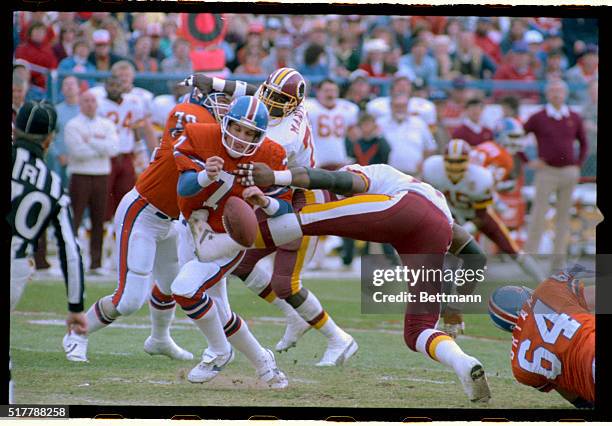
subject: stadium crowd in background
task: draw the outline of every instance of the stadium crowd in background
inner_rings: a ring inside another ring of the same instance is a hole
[[[165,73],[171,76],[157,90],[140,83],[141,87],[174,101],[174,84],[178,73],[186,76],[196,70],[224,78],[250,77],[259,82],[276,69],[288,66],[298,69],[310,84],[308,96],[316,96],[316,83],[326,78],[335,79],[340,85],[340,97],[357,105],[359,117],[345,130],[347,155],[367,164],[368,144],[376,144],[378,160],[396,162],[410,152],[422,157],[441,151],[451,137],[461,137],[473,145],[492,139],[495,121],[508,115],[525,121],[549,100],[549,94],[534,84],[516,88],[492,88],[481,83],[492,80],[543,83],[561,79],[570,85],[566,103],[583,117],[588,146],[573,167],[587,163],[582,173],[594,176],[597,128],[598,32],[596,19],[505,17],[387,16],[336,15],[274,15],[224,14],[222,18],[208,16],[210,27],[222,19],[223,31],[208,38],[213,41],[202,47],[198,38],[186,30],[188,17],[173,13],[49,12],[18,12],[14,14],[13,118],[25,100],[53,98],[49,71],[57,70],[67,74],[111,71],[116,63],[130,62],[137,73]],[[74,79],[60,77],[61,94],[57,92],[60,130],[48,157],[51,167],[63,175],[65,187],[70,186],[68,173],[75,168],[63,137],[62,126],[79,113],[78,96],[69,93]],[[426,129],[404,122],[398,109],[411,108],[407,100],[416,95],[433,102],[432,120],[426,120],[429,137],[423,136]],[[370,102],[388,93],[391,107],[384,111],[371,111]],[[408,151],[395,139],[394,133],[405,126],[412,127],[406,143],[414,145]],[[80,92],[104,83],[91,75],[77,81]],[[393,165],[418,176],[421,160],[413,163]],[[154,119],[158,112],[151,110],[146,112]],[[539,149],[541,142],[538,131],[534,130],[537,140]],[[534,239],[531,248],[538,250]],[[41,260],[39,269],[47,265]]]

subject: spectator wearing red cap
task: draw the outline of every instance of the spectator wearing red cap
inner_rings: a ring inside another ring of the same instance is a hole
[[[90,55],[88,59],[95,66],[97,71],[109,71],[112,65],[124,58],[111,52],[110,39],[109,31],[102,29],[93,32],[92,38],[94,43],[94,50]]]
[[[575,104],[584,103],[589,98],[586,86],[592,82],[598,80],[598,62],[599,58],[598,53],[598,47],[594,45],[588,45],[583,52],[578,58],[576,65],[568,70],[566,76],[566,81],[570,84],[575,84],[585,86],[581,89],[571,90],[570,93],[569,103]]]
[[[481,119],[484,108],[484,102],[479,98],[470,98],[465,105],[465,111],[462,123],[459,127],[452,132],[452,139],[462,139],[469,143],[470,145],[475,146],[485,142],[493,140],[494,136],[492,130],[482,125]]]
[[[498,65],[502,62],[502,53],[499,44],[494,41],[493,40],[490,35],[493,22],[491,17],[479,17],[476,24],[474,40],[476,45]]]
[[[57,60],[48,42],[44,42],[47,31],[47,27],[43,24],[39,22],[35,22],[30,25],[28,32],[28,39],[17,47],[15,51],[15,58],[25,60],[32,64],[42,68],[52,70],[57,68]],[[42,72],[32,69],[32,84],[46,90],[46,76]]]
[[[536,80],[536,75],[530,64],[530,57],[528,47],[523,41],[513,43],[511,52],[506,55],[504,64],[498,68],[493,78],[496,80],[506,80],[531,82]],[[522,95],[523,101],[534,103],[539,102],[539,95],[537,91],[532,89],[518,90]],[[499,98],[517,92],[516,88],[515,90],[497,90],[493,93],[495,98]]]

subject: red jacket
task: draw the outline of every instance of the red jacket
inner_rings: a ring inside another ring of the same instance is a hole
[[[494,42],[486,35],[481,37],[476,35],[474,40],[476,45],[486,54],[498,65],[502,62],[502,53],[499,45]]]
[[[50,69],[56,69],[58,64],[54,52],[49,44],[39,44],[33,43],[30,39],[17,47],[15,53],[15,59],[23,59],[33,64]],[[32,70],[31,72],[32,78],[32,84],[40,87],[46,90],[46,76],[36,71]]]

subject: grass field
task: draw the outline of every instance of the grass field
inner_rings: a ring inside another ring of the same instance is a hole
[[[343,368],[322,368],[314,365],[325,349],[325,339],[315,331],[308,332],[291,351],[277,355],[277,362],[289,377],[290,387],[283,391],[266,390],[256,381],[254,370],[242,354],[213,381],[204,385],[189,384],[184,377],[197,361],[183,362],[150,356],[143,351],[143,342],[149,334],[148,307],[91,336],[89,342],[89,363],[69,363],[60,346],[64,334],[65,302],[64,285],[60,282],[31,281],[11,321],[11,350],[17,403],[109,405],[239,406],[368,407],[470,408],[476,406],[468,401],[454,373],[420,354],[411,352],[403,343],[401,315],[360,315],[359,280],[305,280],[305,285],[314,291],[337,322],[355,337],[361,349]],[[493,397],[489,404],[476,408],[572,408],[554,392],[546,394],[518,384],[512,378],[509,360],[510,336],[494,328],[486,315],[466,315],[467,335],[457,339],[464,350],[480,359],[487,371]],[[278,310],[252,295],[238,280],[229,284],[230,299],[233,309],[247,320],[251,329],[265,347],[273,347],[284,331]],[[176,341],[198,358],[205,346],[204,338],[179,309],[172,333]],[[88,282],[86,306],[114,289],[114,283]]]

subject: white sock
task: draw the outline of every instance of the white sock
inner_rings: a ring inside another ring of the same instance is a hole
[[[88,334],[90,334],[108,326],[120,315],[118,313],[115,309],[115,313],[110,313],[108,308],[109,304],[112,304],[112,296],[105,296],[93,304],[89,309],[86,314],[88,326]],[[117,316],[113,316],[116,312]]]
[[[470,360],[473,358],[464,353],[457,343],[447,334],[435,329],[426,329],[418,336],[416,346],[418,351],[431,358],[452,369],[457,372],[466,360]],[[436,335],[433,339],[429,339],[432,335]]]
[[[275,306],[287,317],[298,315],[295,309],[288,303],[284,300],[277,297],[270,303]]]
[[[295,309],[302,318],[312,326],[319,331],[329,339],[332,338],[337,338],[344,333],[335,323],[324,309],[323,309],[321,304],[315,295],[309,291],[308,295],[303,303]]]
[[[250,331],[247,324],[239,316],[232,312],[232,317],[225,327],[225,330],[228,335],[228,339],[232,345],[239,351],[244,354],[257,370],[261,369],[265,367],[264,361],[267,355],[265,350]]]
[[[205,336],[208,342],[208,350],[219,355],[226,354],[230,352],[231,347],[225,335],[221,321],[220,321],[216,306],[211,298],[204,294],[203,302],[194,310],[196,311],[208,304],[207,310],[202,317],[196,319],[190,316],[190,312],[186,311],[187,315],[192,319],[194,323],[202,332]]]
[[[165,310],[158,309],[151,304],[149,304],[150,311],[151,327],[151,337],[158,340],[166,340],[170,338],[170,326],[174,318],[175,314],[175,307],[170,308]]]
[[[151,323],[151,337],[158,340],[166,340],[170,338],[170,327],[175,315],[175,308],[176,304],[172,296],[163,294],[157,285],[154,285],[149,300],[149,307]]]

